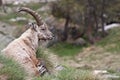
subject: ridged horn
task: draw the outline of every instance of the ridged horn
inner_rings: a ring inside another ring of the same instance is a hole
[[[34,17],[36,21],[38,26],[42,25],[43,23],[43,22],[40,15],[36,12],[29,8],[25,7],[22,7],[18,9],[18,13],[19,12],[23,11],[28,13]]]

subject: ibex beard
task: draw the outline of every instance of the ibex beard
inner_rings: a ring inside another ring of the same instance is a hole
[[[37,22],[37,24],[32,23],[30,24],[29,25],[30,28],[24,32],[21,36],[13,41],[3,50],[2,49],[2,54],[13,59],[19,63],[25,70],[28,74],[30,76],[37,75],[41,75],[38,70],[37,67],[37,63],[38,65],[39,61],[36,57],[36,53],[37,49],[39,46],[40,39],[41,40],[46,40],[44,41],[52,39],[52,37],[53,37],[51,32],[49,30],[46,24],[42,21],[40,16],[34,11],[28,8],[24,7],[23,7],[19,9],[19,12],[24,11],[30,14],[34,17]]]

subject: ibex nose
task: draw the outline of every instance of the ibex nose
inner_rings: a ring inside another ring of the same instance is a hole
[[[50,35],[49,40],[51,40],[55,37],[51,36]]]
[[[53,38],[55,37],[53,33],[52,32],[50,36],[49,34],[49,40],[55,39]]]

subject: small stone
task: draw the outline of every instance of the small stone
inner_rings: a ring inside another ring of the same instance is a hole
[[[19,21],[26,21],[28,20],[24,17],[16,17],[18,18],[13,18],[8,21],[14,22]]]
[[[120,78],[120,76],[109,74],[102,76],[107,79],[116,79]]]
[[[96,75],[101,74],[107,74],[109,72],[105,70],[94,70],[93,73],[94,74]]]
[[[55,68],[55,70],[60,71],[64,69],[64,67],[60,65],[57,65]]]

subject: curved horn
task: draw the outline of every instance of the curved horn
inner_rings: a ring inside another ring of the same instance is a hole
[[[39,26],[43,24],[43,20],[42,22],[40,15],[31,9],[26,7],[23,7],[19,8],[18,12],[19,12],[23,11],[28,13],[34,17],[36,21],[38,26]]]

